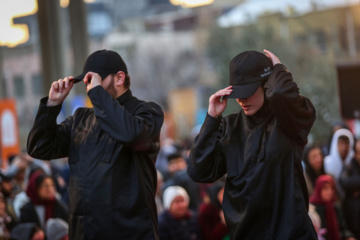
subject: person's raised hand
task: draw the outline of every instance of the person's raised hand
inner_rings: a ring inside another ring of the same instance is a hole
[[[265,49],[263,50],[266,56],[272,61],[274,67],[276,64],[280,64],[281,63],[279,59],[276,55],[269,51]]]
[[[220,116],[224,111],[227,105],[227,102],[228,98],[224,99],[221,98],[224,96],[230,95],[233,90],[232,91],[232,86],[229,86],[229,87],[222,89],[218,91],[209,98],[209,103],[208,114],[211,116],[216,118]]]
[[[61,104],[68,95],[73,86],[73,81],[70,81],[74,78],[70,76],[63,79],[59,79],[59,80],[52,83],[49,93],[49,97],[47,103],[48,106],[53,106]]]
[[[99,74],[92,72],[88,72],[85,76],[83,80],[83,81],[86,85],[86,90],[87,92],[93,88],[99,85],[101,85],[101,82],[102,80]]]

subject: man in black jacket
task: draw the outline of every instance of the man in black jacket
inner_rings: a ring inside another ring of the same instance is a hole
[[[54,82],[51,87],[48,97],[41,99],[39,109],[33,126],[28,137],[27,147],[29,155],[33,157],[46,160],[64,157],[69,157],[70,174],[69,239],[158,239],[157,216],[155,201],[156,183],[156,170],[154,165],[159,148],[159,136],[164,117],[162,110],[157,104],[140,100],[134,97],[129,89],[130,81],[126,65],[120,55],[115,52],[107,50],[101,50],[95,52],[88,57],[84,65],[83,73],[76,77],[67,77]],[[61,109],[61,104],[67,96],[75,83],[83,80],[93,108],[78,108],[75,113],[60,124],[56,124],[56,119]]]
[[[272,239],[277,240],[300,239],[317,239],[315,231],[307,212],[309,201],[301,163],[301,158],[304,146],[307,142],[307,136],[315,119],[315,110],[309,99],[299,95],[299,90],[290,73],[274,54],[264,49],[265,54],[254,51],[246,51],[234,57],[230,63],[230,86],[217,92],[210,97],[207,116],[199,134],[195,139],[190,155],[188,173],[193,180],[200,182],[213,182],[227,173],[223,204],[223,210],[227,224],[230,230],[230,239]],[[237,113],[222,118],[229,97],[237,100],[242,109]]]

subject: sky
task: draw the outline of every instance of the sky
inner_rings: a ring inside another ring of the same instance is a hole
[[[254,20],[259,15],[266,11],[273,12],[281,12],[286,15],[290,6],[294,8],[297,13],[302,14],[311,11],[313,2],[317,5],[318,9],[323,9],[335,7],[348,5],[359,4],[360,2],[359,0],[303,0],[299,1],[289,0],[249,0],[244,3],[234,8],[228,12],[218,19],[218,25],[222,27],[228,27],[245,23]]]
[[[299,13],[305,12],[311,10],[311,2],[315,2],[319,7],[319,9],[324,8],[344,5],[349,4],[360,3],[360,0],[303,0],[299,1],[289,0],[248,0],[242,4],[234,8],[218,20],[218,25],[225,27],[243,23],[266,11],[277,11],[286,12],[289,5],[293,6]],[[12,23],[12,18],[33,14],[37,12],[37,0],[0,0],[0,46],[5,45],[9,47],[13,47],[19,44],[26,42],[29,36],[28,27],[20,24],[14,25]],[[186,7],[190,7],[194,4],[200,4],[204,2],[222,1],[220,0],[169,0],[175,5],[181,5]],[[69,4],[69,0],[58,0],[61,6],[65,7]],[[85,2],[92,2],[96,0],[85,0]]]

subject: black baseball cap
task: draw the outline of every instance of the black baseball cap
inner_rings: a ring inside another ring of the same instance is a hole
[[[90,55],[89,55],[84,64],[83,68],[83,72],[79,75],[73,78],[75,83],[82,81],[85,76],[89,71],[94,72],[99,74],[102,79],[106,78],[109,74],[113,74],[119,72],[117,71],[122,71],[126,74],[128,74],[127,67],[124,61],[119,54],[113,51],[104,49],[105,50],[100,50],[96,51]]]
[[[260,52],[254,51],[246,51],[239,54],[232,59],[229,65],[230,76],[230,80],[229,85],[231,85],[233,90],[230,95],[225,96],[225,98],[237,98],[242,99],[247,98],[253,95],[259,87],[263,81],[266,81],[271,73],[272,73],[273,65],[270,59],[264,54]]]

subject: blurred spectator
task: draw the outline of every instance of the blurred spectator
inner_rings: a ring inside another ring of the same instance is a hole
[[[349,130],[345,129],[338,129],[334,134],[331,144],[330,153],[329,155],[325,157],[324,162],[324,168],[326,173],[330,175],[334,178],[340,199],[341,201],[344,197],[344,193],[340,184],[339,183],[339,179],[341,174],[344,167],[345,166],[350,164],[350,162],[354,155],[353,147],[354,145],[354,139],[353,135]]]
[[[226,236],[227,236],[229,231],[226,225],[222,208],[222,202],[224,191],[224,182],[217,182],[208,188],[208,194],[211,202],[201,204],[198,211],[198,218],[202,236],[204,240],[222,240]]]
[[[5,200],[3,194],[0,193],[0,239],[9,239],[10,235],[9,230],[11,230],[9,226],[10,226],[12,218],[7,215],[6,208]]]
[[[11,231],[10,238],[12,240],[45,240],[45,234],[43,230],[35,223],[20,223]]]
[[[26,153],[21,153],[20,155],[10,157],[8,162],[9,164],[7,172],[7,175],[12,177],[13,181],[12,199],[16,194],[17,194],[25,189],[25,180],[26,170],[28,167],[33,161],[33,159]]]
[[[330,154],[331,142],[335,132],[340,129],[345,129],[349,130],[349,126],[343,121],[341,120],[337,120],[333,122],[331,127],[330,132],[329,138],[326,144],[326,146],[324,146],[323,151],[325,155],[329,155]]]
[[[5,204],[5,209],[7,216],[11,219],[8,223],[8,227],[10,230],[17,224],[18,220],[14,210],[12,201],[11,196],[12,196],[13,186],[12,179],[2,172],[0,172],[0,191],[2,195],[2,198]]]
[[[325,239],[330,240],[339,240],[343,239],[350,240],[354,240],[353,235],[348,229],[345,221],[341,207],[336,201],[336,187],[334,179],[328,175],[322,175],[318,177],[316,183],[314,193],[310,199],[310,201],[315,207],[316,211],[319,215],[321,220],[321,228],[326,228],[327,231],[325,235]]]
[[[317,231],[318,236],[318,240],[324,240],[326,239],[322,236],[326,233],[327,230],[325,228],[321,228],[321,220],[319,215],[316,211],[315,206],[311,204],[309,204],[309,216],[314,226],[316,233]]]
[[[349,165],[345,167],[340,178],[340,182],[345,192],[345,197],[343,201],[343,207],[345,219],[347,221],[349,228],[355,235],[357,239],[360,239],[360,139],[357,139],[355,146],[355,157],[351,161]]]
[[[195,182],[191,179],[187,173],[187,167],[186,162],[182,155],[177,153],[168,155],[168,171],[172,176],[166,180],[163,185],[163,190],[170,186],[179,186],[183,187],[186,191],[190,198],[189,208],[193,211],[197,211],[199,206],[202,202],[202,192],[200,186],[200,184]]]
[[[164,209],[162,201],[162,194],[163,178],[161,172],[157,170],[157,185],[155,199],[156,206],[157,210],[157,214],[160,215],[163,211]]]
[[[168,156],[177,152],[178,151],[175,145],[175,143],[173,139],[169,138],[165,138],[160,141],[160,145],[161,145],[159,153],[157,157],[156,163],[155,165],[157,170],[159,170],[162,174],[165,182],[168,176]]]
[[[61,219],[57,218],[53,219],[49,219],[46,224],[46,235],[47,239],[52,240],[68,240],[68,223]]]
[[[196,214],[189,209],[189,197],[185,190],[179,186],[171,186],[166,188],[164,192],[163,199],[165,211],[159,216],[159,232],[160,240],[196,240],[201,239],[200,231]]]
[[[20,210],[20,222],[31,222],[36,223],[44,229],[46,223],[49,218],[60,218],[66,221],[68,220],[68,213],[66,208],[60,201],[55,198],[55,192],[56,194],[54,183],[52,178],[44,174],[40,171],[36,171],[31,175],[28,186],[26,192],[30,200],[28,203],[23,206]]]
[[[312,195],[317,177],[325,174],[324,165],[324,156],[320,146],[316,145],[309,145],[305,147],[303,155],[303,160],[305,167],[304,175],[305,177],[306,182],[309,195],[310,196]]]
[[[28,186],[30,177],[33,173],[37,171],[43,173],[41,174],[45,174],[45,173],[44,169],[35,164],[31,163],[26,170],[25,179],[24,183],[25,189],[21,192],[16,195],[14,199],[13,204],[14,210],[18,219],[20,218],[20,210],[24,205],[30,201],[30,200],[26,193],[26,190]]]
[[[68,158],[59,158],[61,159],[52,160],[50,161],[50,165],[53,179],[54,179],[57,192],[59,194],[58,198],[62,200],[62,202],[68,206],[69,206],[69,194],[68,187],[69,189],[70,168],[68,162]]]

